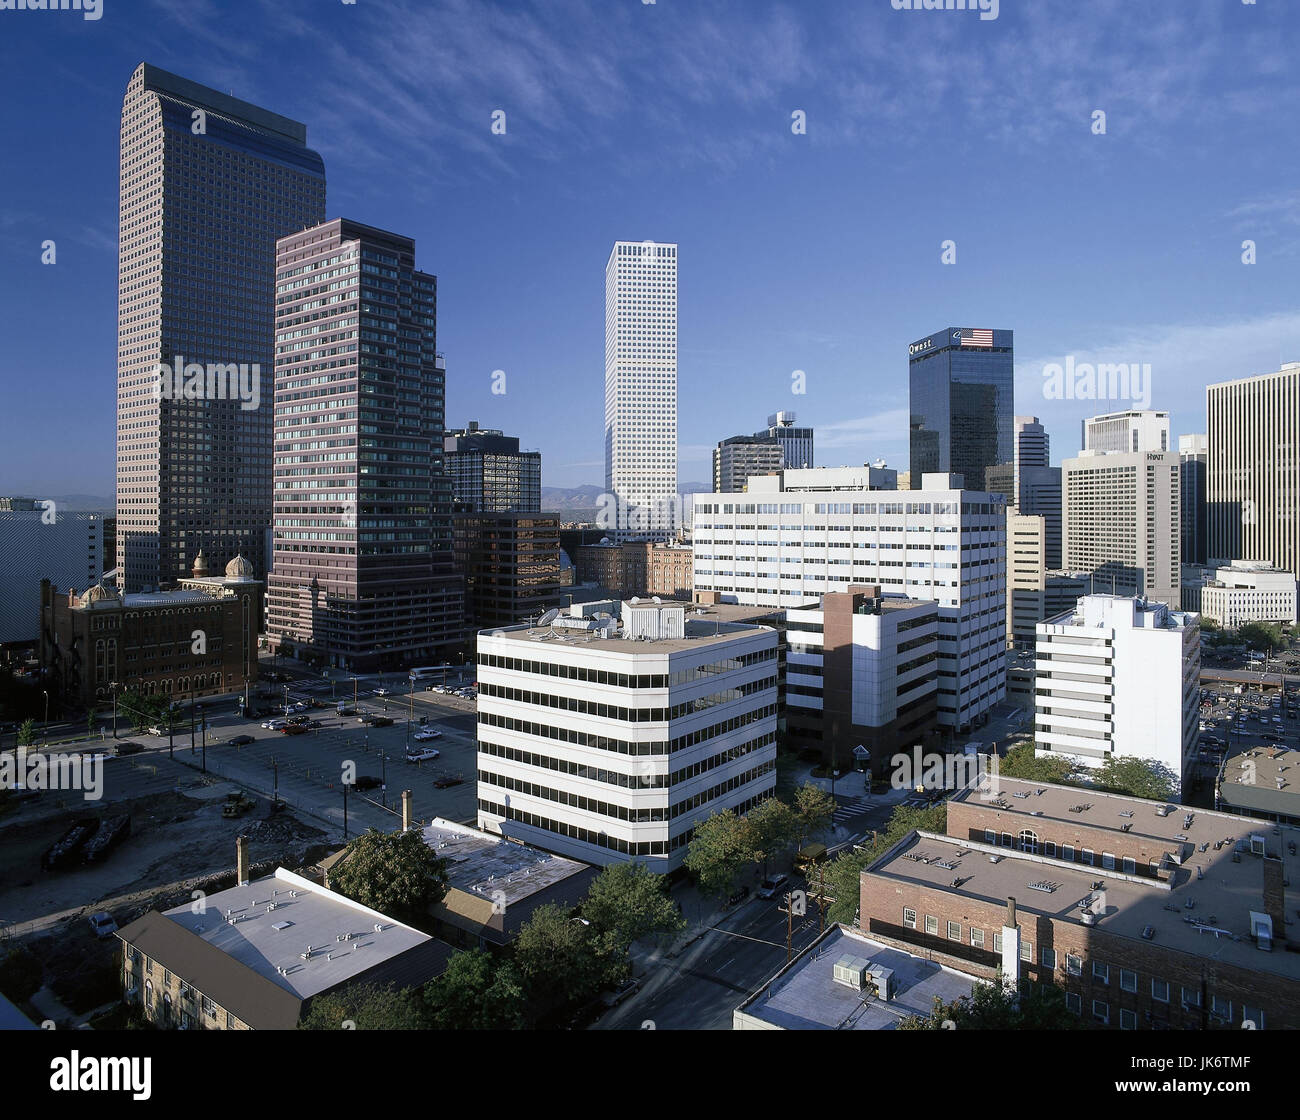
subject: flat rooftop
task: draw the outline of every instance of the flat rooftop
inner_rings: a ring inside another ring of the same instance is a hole
[[[729,643],[740,637],[772,632],[770,628],[743,623],[728,623],[715,616],[698,617],[688,614],[685,621],[685,637],[638,640],[631,640],[618,636],[611,638],[596,636],[596,632],[573,629],[553,629],[548,626],[523,626],[491,632],[496,636],[526,646],[549,646],[572,647],[628,656],[650,653],[663,654],[693,650]]]
[[[1220,798],[1228,804],[1246,810],[1300,818],[1300,750],[1280,746],[1252,747],[1225,760],[1219,785]]]
[[[515,904],[540,891],[586,870],[588,865],[436,817],[423,831],[424,842],[447,862],[447,875],[450,886],[492,901],[503,901],[507,905]],[[504,900],[496,898],[497,891],[503,892]]]
[[[740,1006],[739,1012],[787,1030],[893,1030],[905,1017],[930,1015],[936,995],[946,1004],[970,993],[978,980],[896,948],[885,946],[841,925],[835,925]],[[845,956],[859,957],[894,971],[894,999],[884,1002],[831,979],[834,964]]]
[[[1154,945],[1300,980],[1300,955],[1276,945],[1270,953],[1257,948],[1251,936],[1250,912],[1264,912],[1262,857],[1250,853],[1250,836],[1265,836],[1267,851],[1281,853],[1285,878],[1294,884],[1300,874],[1300,859],[1289,846],[1300,840],[1300,830],[1223,814],[1178,808],[1165,820],[1180,826],[1189,812],[1193,818],[1184,843],[1171,836],[1170,851],[1180,846],[1185,854],[1170,883],[1132,880],[1098,866],[1090,866],[924,833],[915,833],[868,869],[869,874],[1004,906],[1008,897],[1016,897],[1018,910],[1082,924],[1081,907],[1093,899],[1097,883],[1105,893],[1106,911],[1095,925],[1113,935],[1141,939],[1150,926]],[[1066,794],[1078,803],[1092,803],[1082,819],[1095,826],[1116,806],[1085,790],[1072,790]],[[1135,811],[1134,830],[1141,828],[1144,812],[1154,817],[1154,803],[1115,798],[1149,808]],[[1289,940],[1296,941],[1300,927],[1289,924]],[[1052,796],[1050,789],[1040,797],[1030,795],[1031,804]],[[1288,913],[1293,913],[1295,896],[1291,894]],[[992,852],[1001,858],[991,863]]]
[[[193,914],[189,902],[164,913],[168,918],[254,972],[303,999],[347,981],[351,977],[431,940],[429,936],[281,868],[272,875],[207,896],[205,914]],[[312,951],[308,961],[301,958],[310,945]],[[228,915],[240,919],[231,925]]]

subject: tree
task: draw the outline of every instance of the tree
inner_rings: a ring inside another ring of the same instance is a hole
[[[748,845],[748,830],[744,822],[730,808],[714,814],[697,824],[683,865],[694,874],[700,890],[707,896],[726,897],[735,891],[741,872],[746,865],[751,862],[752,850]]]
[[[1089,1025],[1066,1009],[1064,992],[1054,984],[1036,984],[1026,980],[1022,981],[1017,992],[1003,982],[1000,969],[993,984],[974,984],[971,993],[946,1004],[937,996],[930,1016],[915,1016],[900,1022],[900,1029],[917,1030],[940,1030],[945,1021],[951,1021],[957,1029],[984,1030],[1030,1030],[1039,1031],[1084,1029]]]
[[[1106,758],[1095,777],[1095,784],[1106,791],[1122,793],[1158,801],[1166,801],[1171,798],[1178,783],[1178,778],[1169,767],[1157,761],[1131,756],[1119,756]]]
[[[17,734],[17,741],[20,746],[29,746],[34,744],[37,738],[37,729],[35,720],[31,719],[27,719],[21,725]]]
[[[93,737],[97,728],[97,706],[91,705],[87,712],[86,721],[87,738]]]
[[[794,810],[796,818],[796,846],[802,848],[809,838],[821,832],[830,825],[836,805],[829,792],[811,783],[806,783],[796,791],[794,801]]]
[[[1067,783],[1072,773],[1072,765],[1063,758],[1037,757],[1034,743],[1024,743],[1010,749],[999,765],[999,775],[1006,777],[1017,778],[1032,782]]]
[[[514,962],[523,981],[531,1021],[547,1023],[557,1021],[565,1011],[584,1003],[599,991],[607,978],[607,961],[600,951],[590,925],[553,902],[539,907],[520,928],[514,944]]]
[[[361,1030],[429,1030],[428,1017],[420,993],[414,989],[398,989],[363,983],[350,985],[340,990],[323,994],[312,999],[308,1012],[298,1024],[299,1029],[310,1030],[356,1029]],[[353,1028],[344,1028],[344,1022],[352,1022]]]
[[[1237,639],[1252,649],[1265,651],[1270,654],[1276,649],[1285,644],[1280,625],[1256,621],[1247,623],[1237,629]]]
[[[478,1030],[521,1029],[526,1026],[524,985],[514,964],[509,961],[498,961],[482,949],[454,953],[445,972],[425,985],[424,996],[431,1028],[443,1030]]]
[[[795,845],[799,835],[799,824],[796,812],[787,804],[774,797],[769,797],[755,806],[742,818],[743,826],[744,847],[749,850],[749,861],[762,863],[764,879],[766,878],[770,860]]]
[[[663,938],[681,931],[686,924],[666,889],[666,879],[638,862],[610,864],[593,880],[581,908],[582,916],[590,922],[593,933],[603,941],[602,951],[612,962],[625,963],[627,953],[633,943],[643,938],[653,936]]]
[[[443,898],[448,888],[445,863],[425,844],[419,831],[385,833],[372,828],[349,844],[346,855],[331,874],[332,888],[362,904],[407,924],[422,927],[429,924],[428,908]]]

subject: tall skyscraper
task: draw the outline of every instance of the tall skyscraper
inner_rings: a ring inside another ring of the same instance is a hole
[[[774,439],[781,445],[784,455],[783,467],[794,469],[814,467],[814,429],[806,426],[802,427],[796,426],[796,413],[792,411],[779,411],[768,416],[766,429],[754,433],[756,438]]]
[[[1208,436],[1201,434],[1178,436],[1178,448],[1181,466],[1180,476],[1182,513],[1182,558],[1184,564],[1206,565],[1208,557],[1207,484]]]
[[[605,449],[607,508],[602,511],[602,527],[617,539],[670,538],[677,527],[677,244],[618,241],[613,247],[606,266],[606,354]]]
[[[501,430],[481,428],[472,420],[466,430],[448,430],[444,439],[446,463],[453,487],[455,505],[466,512],[540,512],[541,474],[541,453],[537,451],[521,451],[519,438],[505,436]]]
[[[1121,596],[1146,596],[1179,610],[1181,578],[1181,529],[1180,464],[1177,452],[1088,453],[1063,461],[1062,507],[1064,567],[1072,572],[1092,573],[1096,592],[1108,591]]]
[[[785,467],[785,450],[778,441],[761,436],[749,436],[739,435],[721,441],[715,448],[713,454],[713,487],[715,492],[740,492],[745,490],[749,476],[774,473]]]
[[[1034,416],[1016,416],[1013,423],[1014,491],[1012,502],[1018,505],[1024,501],[1021,482],[1022,472],[1032,469],[1044,469],[1049,467],[1050,437],[1043,425]]]
[[[1207,472],[1207,502],[1210,558],[1225,561],[1243,559],[1267,561],[1300,577],[1300,363],[1286,363],[1275,373],[1207,386],[1208,455]]]
[[[1013,463],[1013,330],[949,328],[909,345],[910,447],[910,478],[915,489],[926,473],[959,473],[966,487],[983,487],[989,466]]]
[[[1027,515],[1039,515],[1045,518],[1045,533],[1046,563],[1048,570],[1060,569],[1062,562],[1062,472],[1060,467],[1026,466],[1019,474],[1019,497],[1018,512]]]
[[[169,586],[187,575],[201,547],[215,569],[242,552],[262,579],[272,507],[272,399],[276,239],[322,221],[325,209],[324,162],[307,146],[305,125],[142,63],[128,81],[121,117],[116,509],[118,582],[127,592]],[[164,365],[174,376],[159,376]]]
[[[1171,450],[1169,413],[1149,410],[1130,410],[1123,412],[1105,414],[1087,418],[1082,421],[1082,450],[1106,453],[1164,452]]]
[[[274,648],[286,644],[349,670],[369,671],[442,656],[442,649],[461,640],[463,590],[453,571],[450,480],[443,467],[445,369],[436,349],[436,277],[416,270],[414,240],[344,219],[336,219],[281,239],[277,245],[274,561],[267,594],[267,630]]]

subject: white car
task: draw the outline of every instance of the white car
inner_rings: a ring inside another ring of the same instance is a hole
[[[389,690],[383,687],[373,689],[373,694],[377,696],[382,697],[387,696]]]
[[[440,755],[440,752],[434,748],[429,747],[411,751],[406,754],[406,761],[415,763],[437,759]]]
[[[436,729],[428,728],[421,728],[413,733],[413,738],[417,741],[429,741],[437,739],[441,737],[442,733]]]
[[[99,938],[109,937],[118,930],[118,926],[111,914],[104,912],[99,912],[90,916],[89,922],[94,933]]]
[[[282,718],[272,718],[261,723],[261,728],[271,730],[279,730],[287,725],[287,720]]]

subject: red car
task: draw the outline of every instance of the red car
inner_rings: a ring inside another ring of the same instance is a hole
[[[289,735],[296,735],[305,734],[309,731],[306,726],[299,724],[289,724],[280,729],[282,734]]]
[[[459,777],[444,776],[437,779],[432,783],[437,788],[442,789],[455,786],[463,783],[463,779]]]

